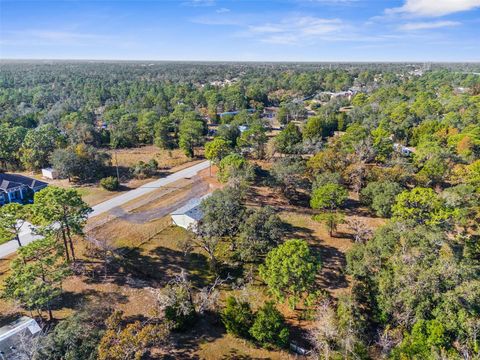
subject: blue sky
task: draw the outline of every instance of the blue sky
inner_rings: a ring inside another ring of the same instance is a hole
[[[149,0],[42,1],[0,0],[0,58],[14,59],[107,59],[130,60],[218,60],[241,61],[480,61],[480,0],[272,0]]]

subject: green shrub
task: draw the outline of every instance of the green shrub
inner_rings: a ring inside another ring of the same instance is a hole
[[[158,163],[155,159],[151,159],[148,163],[142,162],[144,161],[139,161],[131,170],[135,178],[140,179],[142,179],[152,177],[156,175],[158,168]]]
[[[165,300],[165,306],[164,310],[165,314],[165,318],[171,325],[173,330],[183,331],[188,329],[193,324],[196,317],[196,311],[190,295],[190,289],[182,284],[176,284],[174,285],[168,285],[164,288],[163,296]]]
[[[115,177],[109,176],[111,177],[102,178],[100,181],[100,185],[105,189],[109,191],[115,191],[119,189],[119,184],[120,186],[118,179]]]
[[[228,333],[238,337],[249,338],[249,331],[253,323],[254,316],[252,311],[248,302],[237,301],[237,299],[231,296],[226,299],[226,306],[221,314],[221,318],[224,325]]]
[[[374,211],[377,216],[382,217],[391,217],[391,209],[395,201],[397,195],[402,191],[402,187],[398,183],[387,181],[381,182],[370,182],[361,192],[361,201]]]
[[[267,348],[276,347],[288,347],[289,331],[287,327],[283,316],[274,306],[273,302],[268,302],[257,312],[252,328],[251,326],[250,333],[254,339],[258,341],[262,346]]]

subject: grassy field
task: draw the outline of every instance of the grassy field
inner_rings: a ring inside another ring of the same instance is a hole
[[[114,150],[108,149],[104,150],[111,155],[113,166],[117,160],[120,167],[131,167],[140,161],[147,162],[152,159],[155,159],[158,163],[160,169],[166,169],[180,165],[190,161],[190,159],[179,149],[168,150],[160,149],[153,145],[146,146],[135,148]]]

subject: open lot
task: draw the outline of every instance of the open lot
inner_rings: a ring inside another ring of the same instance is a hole
[[[124,312],[129,316],[145,316],[155,312],[156,290],[164,286],[183,269],[187,271],[194,286],[200,288],[212,282],[214,278],[209,270],[206,256],[198,250],[187,255],[183,252],[182,243],[189,240],[191,234],[180,228],[171,225],[169,213],[185,204],[189,199],[200,196],[221,186],[206,168],[193,178],[183,178],[124,204],[106,213],[89,219],[86,230],[87,240],[77,242],[77,250],[81,254],[80,275],[69,278],[64,284],[65,294],[54,310],[55,317],[59,319],[65,318],[88,302],[109,305]],[[349,290],[349,279],[344,275],[345,254],[352,245],[351,233],[346,224],[340,226],[334,237],[330,237],[325,227],[312,219],[313,212],[308,206],[292,205],[274,188],[255,186],[250,189],[246,204],[253,207],[270,205],[277,209],[282,220],[288,225],[285,238],[304,238],[321,255],[323,266],[318,278],[318,284],[335,298]],[[295,358],[291,354],[281,351],[270,351],[258,348],[249,343],[226,334],[222,325],[207,316],[200,319],[189,333],[175,333],[171,356],[175,358],[230,359],[244,358],[267,359],[284,359]],[[296,338],[303,338],[311,323],[301,317],[301,311],[292,311],[285,303],[279,306]],[[248,287],[246,296],[251,300],[253,308],[259,307],[268,297],[265,286],[256,278]],[[384,220],[368,217],[353,195],[346,218],[360,217],[372,228],[379,226]],[[91,241],[104,244],[115,251],[106,271],[100,259],[91,253]],[[8,313],[19,311],[14,305],[0,302],[2,312]],[[222,300],[232,291],[225,288],[220,291]],[[0,264],[0,274],[8,268],[6,261]]]

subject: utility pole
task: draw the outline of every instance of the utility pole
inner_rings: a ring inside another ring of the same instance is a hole
[[[116,164],[116,172],[118,184],[120,184],[119,172],[118,161],[117,155],[117,151],[118,150],[114,149],[115,160]]]

